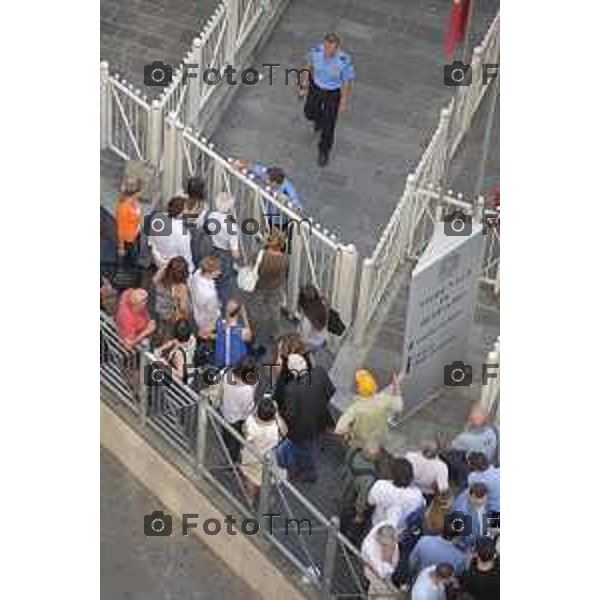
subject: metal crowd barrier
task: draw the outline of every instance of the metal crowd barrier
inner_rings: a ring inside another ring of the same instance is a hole
[[[188,125],[195,124],[200,112],[207,110],[217,86],[206,84],[201,74],[208,69],[217,69],[221,74],[228,63],[238,68],[245,57],[249,55],[289,0],[223,0],[208,20],[179,66],[174,65],[172,81],[155,100],[149,101],[147,96],[118,74],[110,74],[108,62],[100,62],[101,149],[108,148],[125,160],[131,159],[149,161],[155,168],[160,168],[162,160],[164,119],[171,113]],[[184,63],[188,65],[198,65],[194,70],[195,77],[185,77]]]
[[[206,197],[212,203],[218,192],[225,191],[231,194],[235,199],[236,218],[244,255],[253,258],[257,253],[261,242],[272,227],[273,220],[265,214],[277,212],[288,221],[288,236],[290,265],[287,281],[287,309],[292,314],[296,313],[298,292],[303,284],[311,283],[318,288],[328,304],[339,312],[343,321],[348,324],[352,322],[357,284],[356,277],[358,261],[358,255],[354,246],[343,244],[336,235],[306,215],[303,211],[293,207],[283,194],[276,194],[258,184],[252,174],[235,168],[232,158],[224,158],[210,142],[179,122],[169,118],[166,123],[165,156],[170,159],[166,161],[163,176],[163,196],[168,197],[181,192],[188,177],[200,174],[206,183]],[[252,231],[245,233],[241,225],[249,219],[257,221],[260,228],[260,237]]]
[[[160,439],[156,449],[164,453],[165,447],[174,452],[205,481],[209,482],[243,517],[256,519],[260,525],[261,537],[289,561],[299,576],[323,598],[366,598],[368,593],[364,571],[371,568],[362,559],[359,551],[339,531],[339,519],[335,516],[327,517],[274,467],[274,457],[270,454],[261,457],[235,429],[231,427],[211,404],[208,394],[195,391],[174,377],[168,385],[146,386],[150,380],[147,371],[156,359],[149,351],[131,352],[123,346],[112,319],[101,312],[101,340],[100,367],[101,385],[136,419],[138,430],[143,434],[146,428],[156,434],[148,440]],[[254,502],[249,496],[238,468],[233,464],[223,438],[224,430],[237,439],[243,448],[262,464],[262,477],[258,502]],[[379,596],[397,598],[398,590],[380,579],[381,585],[389,589],[389,595]],[[281,516],[268,518],[268,514]]]
[[[499,12],[487,32],[481,45],[474,49],[472,59],[473,85],[461,87],[460,92],[448,105],[441,110],[439,123],[414,173],[408,175],[404,191],[372,255],[363,259],[361,270],[359,299],[354,321],[354,340],[360,342],[368,329],[380,302],[394,275],[402,264],[415,260],[425,248],[433,229],[432,217],[438,204],[444,212],[447,206],[454,204],[463,204],[462,209],[473,213],[473,205],[458,198],[440,198],[440,193],[432,194],[431,190],[438,189],[444,170],[444,165],[451,160],[468,130],[472,119],[477,111],[487,89],[481,82],[483,64],[499,62],[500,17]],[[499,231],[494,231],[486,238],[486,247],[481,276],[481,285],[491,285],[496,296],[499,291]]]

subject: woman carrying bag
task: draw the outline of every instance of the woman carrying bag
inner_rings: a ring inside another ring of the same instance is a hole
[[[238,276],[238,286],[249,294],[248,305],[252,327],[263,342],[269,341],[274,342],[279,336],[280,309],[282,302],[283,287],[286,281],[288,264],[288,258],[285,252],[285,236],[275,228],[266,239],[265,246],[258,254],[254,267],[250,270],[242,270]]]
[[[155,345],[161,345],[168,339],[173,338],[173,326],[179,320],[192,318],[192,312],[190,296],[188,286],[189,273],[187,261],[182,257],[173,257],[165,267],[157,272],[153,280],[154,313],[156,314],[158,325],[155,337]]]

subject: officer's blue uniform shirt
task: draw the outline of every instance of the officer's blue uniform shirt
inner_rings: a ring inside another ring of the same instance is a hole
[[[286,195],[289,199],[292,206],[296,208],[302,208],[302,203],[300,197],[290,180],[286,176],[283,182],[277,191]],[[288,220],[278,213],[276,208],[270,201],[265,205],[266,214],[270,215],[269,218],[271,225],[282,226]],[[263,187],[267,186],[267,167],[259,163],[252,163],[249,170],[258,178],[259,182]]]
[[[288,196],[293,207],[301,207],[302,203],[298,193],[289,179],[285,177],[283,182],[278,191]],[[259,163],[253,163],[250,168],[250,172],[260,179],[261,183],[266,186],[267,184],[267,173],[268,167],[265,166]]]
[[[323,44],[312,47],[307,56],[307,63],[312,66],[312,74],[315,84],[320,88],[326,90],[336,90],[341,88],[342,84],[355,78],[355,70],[350,55],[345,52],[338,49],[329,59],[325,57]]]

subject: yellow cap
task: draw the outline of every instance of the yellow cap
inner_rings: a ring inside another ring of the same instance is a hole
[[[355,375],[355,379],[357,391],[358,394],[362,396],[370,396],[374,395],[377,391],[377,384],[375,379],[371,373],[367,370],[363,369],[357,371]]]

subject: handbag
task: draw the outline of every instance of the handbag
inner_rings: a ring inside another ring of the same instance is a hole
[[[255,265],[252,267],[246,266],[239,269],[237,277],[237,285],[240,290],[251,293],[255,290],[258,280],[258,272],[263,256],[264,251],[260,249]]]
[[[339,314],[336,310],[332,308],[328,308],[327,321],[327,330],[334,335],[339,336],[343,335],[346,329],[346,326],[342,320]]]

